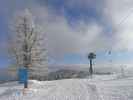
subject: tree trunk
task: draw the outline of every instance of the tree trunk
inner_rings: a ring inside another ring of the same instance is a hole
[[[24,65],[23,63],[24,67],[25,69],[26,67],[27,71],[29,70],[29,66],[28,65],[30,64],[28,52],[28,46],[26,42],[26,40],[23,48],[23,50],[25,53],[23,56],[23,61]],[[24,81],[24,88],[28,88],[28,78],[25,83]],[[28,74],[28,72],[26,73]],[[27,75],[27,77],[28,77],[28,76]]]
[[[24,88],[28,88],[28,81],[24,83]]]
[[[93,73],[92,63],[92,59],[90,59],[90,69],[89,70],[91,76]]]

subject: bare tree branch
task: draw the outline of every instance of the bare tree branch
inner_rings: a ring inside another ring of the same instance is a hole
[[[14,56],[18,67],[19,65],[19,67],[23,66],[29,69],[38,69],[42,66],[42,70],[44,69],[46,71],[48,70],[47,65],[47,60],[46,49],[43,45],[46,43],[41,39],[40,40],[40,35],[43,34],[39,31],[36,30],[40,29],[34,25],[31,13],[23,12],[25,13],[21,15],[23,16],[19,16],[18,15],[17,20],[13,28],[14,28],[14,32],[12,34],[12,39],[11,37],[12,43],[10,47],[11,51],[11,52]],[[45,64],[44,65],[40,65],[43,64]],[[37,45],[40,44],[42,45]],[[46,73],[48,72],[43,72]],[[45,57],[44,55],[45,53]],[[38,71],[37,73],[39,73]]]

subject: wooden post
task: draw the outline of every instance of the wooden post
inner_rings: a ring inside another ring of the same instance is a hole
[[[91,76],[93,73],[92,63],[92,59],[90,59],[90,69],[89,70]]]

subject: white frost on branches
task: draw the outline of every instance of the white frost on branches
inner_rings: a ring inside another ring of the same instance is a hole
[[[26,67],[31,70],[31,74],[36,74],[40,75],[40,74],[44,75],[47,74],[48,70],[47,63],[48,60],[47,55],[47,49],[46,45],[47,41],[46,42],[46,37],[45,33],[44,33],[42,28],[38,25],[36,25],[33,17],[31,13],[27,8],[25,11],[20,13],[20,14],[15,17],[15,20],[11,26],[11,30],[12,30],[10,37],[10,43],[9,50],[10,52],[13,56],[15,58],[14,61],[16,63],[17,67]]]

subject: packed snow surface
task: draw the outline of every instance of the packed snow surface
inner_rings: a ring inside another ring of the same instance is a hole
[[[98,94],[96,88],[96,86],[94,85],[89,84],[86,80],[74,79],[70,79],[68,80],[50,81],[48,82],[47,80],[46,82],[34,81],[33,80],[29,82],[29,89],[24,91],[22,85],[18,85],[16,82],[12,83],[8,83],[6,84],[0,85],[0,100],[99,100]]]
[[[123,78],[119,79],[115,76],[104,76],[100,75],[102,76],[94,76],[90,79],[70,79],[51,81],[39,81],[33,80],[29,81],[29,89],[28,89],[24,91],[23,89],[23,85],[18,84],[17,82],[13,82],[2,84],[0,86],[0,100],[133,100],[133,94],[132,96],[133,90],[133,78]]]

